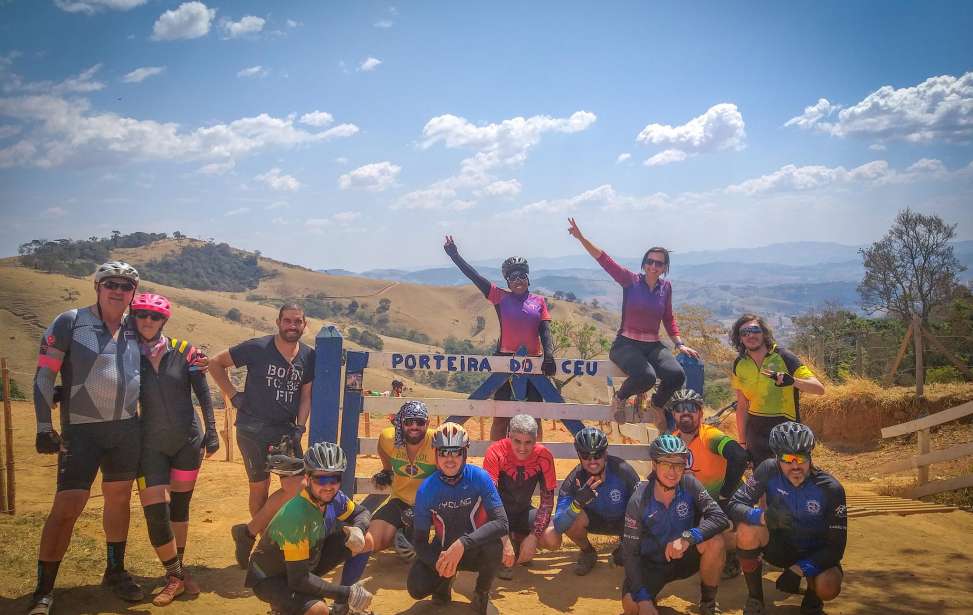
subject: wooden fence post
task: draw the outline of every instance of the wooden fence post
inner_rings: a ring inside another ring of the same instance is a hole
[[[918,315],[914,315],[911,327],[914,340],[916,389],[916,401],[922,414],[925,408],[924,397],[924,355],[922,329],[920,320]],[[930,453],[930,436],[928,428],[917,432],[918,455]],[[929,482],[929,465],[918,468],[918,484],[922,485]]]
[[[886,384],[893,384],[896,373],[906,353],[911,336],[912,338],[913,328],[913,323],[910,322],[902,339],[901,343],[886,380]]]
[[[230,462],[234,461],[234,453],[233,420],[233,407],[230,398],[224,394],[223,396],[224,404],[224,428],[223,433],[226,445],[225,461]]]
[[[16,507],[15,496],[15,472],[13,446],[13,431],[10,395],[10,385],[9,372],[6,359],[0,359],[0,370],[2,370],[3,402],[3,408],[5,440],[6,500],[6,511],[11,515],[15,514]]]

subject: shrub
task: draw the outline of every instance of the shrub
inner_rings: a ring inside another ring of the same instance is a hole
[[[225,315],[226,319],[236,322],[242,322],[242,315],[239,309],[235,308],[230,308]]]

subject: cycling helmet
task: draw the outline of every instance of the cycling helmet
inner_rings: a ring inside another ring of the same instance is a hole
[[[511,257],[502,262],[501,270],[503,277],[506,278],[512,273],[516,271],[520,271],[526,274],[529,274],[529,266],[527,260],[521,257]]]
[[[95,276],[95,282],[99,283],[105,279],[112,278],[121,278],[129,280],[137,286],[139,282],[139,274],[137,270],[127,263],[119,261],[110,261],[101,265],[96,269]]]
[[[654,461],[662,457],[678,455],[688,458],[691,454],[684,442],[680,437],[670,434],[664,434],[657,437],[650,445],[650,458]]]
[[[701,395],[692,389],[684,388],[675,392],[667,404],[667,408],[671,409],[681,403],[690,402],[695,404],[698,408],[702,408],[704,401]]]
[[[414,548],[411,542],[407,537],[403,529],[399,527],[394,535],[393,546],[397,555],[406,561],[411,562],[416,556]]]
[[[769,437],[769,446],[776,456],[787,453],[800,454],[809,454],[815,446],[815,437],[810,428],[800,423],[789,421],[775,426],[771,431]]]
[[[328,442],[318,442],[309,448],[304,457],[305,473],[322,472],[331,472],[333,473],[344,472],[347,466],[347,459],[341,448],[336,444]]]
[[[593,454],[604,452],[608,446],[608,441],[607,437],[603,431],[595,427],[585,427],[575,434],[574,447],[578,453]]]
[[[171,305],[168,299],[161,295],[150,293],[141,293],[135,297],[131,305],[131,310],[149,311],[159,313],[167,319],[171,317]]]
[[[445,422],[435,432],[432,442],[433,448],[438,449],[454,449],[467,448],[470,442],[469,437],[464,427],[456,423],[450,422]]]

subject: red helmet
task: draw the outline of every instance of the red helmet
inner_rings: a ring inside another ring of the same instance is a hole
[[[150,293],[141,293],[135,297],[131,305],[132,311],[136,311],[141,310],[159,313],[167,319],[171,317],[171,305],[168,299],[161,295]]]

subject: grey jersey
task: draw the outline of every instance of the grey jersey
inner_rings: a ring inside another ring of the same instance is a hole
[[[62,430],[65,424],[93,423],[127,419],[137,416],[140,380],[140,354],[137,334],[127,316],[114,338],[94,309],[90,307],[66,311],[59,315],[45,332],[41,342],[37,370],[34,383],[34,401],[38,432],[52,429],[51,411],[55,379],[59,371],[64,391],[61,407]]]

